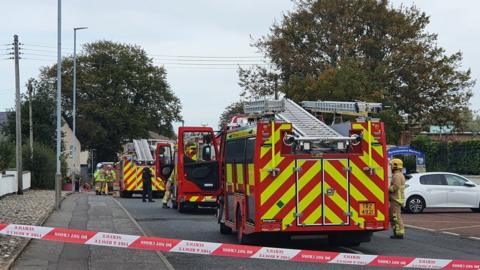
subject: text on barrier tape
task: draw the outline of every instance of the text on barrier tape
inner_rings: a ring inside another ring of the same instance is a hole
[[[357,254],[304,250],[265,247],[183,240],[164,238],[139,236],[58,228],[26,225],[0,224],[0,234],[53,241],[102,246],[173,252],[233,257],[291,261],[330,264],[338,264],[410,268],[435,269],[480,269],[480,261],[466,260],[434,259],[390,256]]]

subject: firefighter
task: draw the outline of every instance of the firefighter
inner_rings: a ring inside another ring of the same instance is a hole
[[[112,169],[112,165],[108,165],[105,170],[104,183],[105,194],[108,195],[109,193],[109,185],[114,185],[110,183],[112,183],[115,181],[116,177],[115,173]]]
[[[405,178],[402,171],[403,167],[403,161],[397,158],[395,158],[390,161],[390,163],[393,176],[389,188],[390,214],[390,220],[393,231],[392,239],[403,239],[405,233],[403,221],[401,217],[401,208],[404,203],[405,199],[404,191],[405,189]]]
[[[166,208],[165,209],[169,208],[168,203],[168,202],[171,198],[172,193],[176,180],[177,174],[176,169],[176,165],[173,169],[173,171],[167,181],[165,185],[165,191],[162,202],[163,202],[162,208]]]
[[[144,167],[143,169],[142,176],[143,188],[142,197],[142,201],[145,202],[146,202],[146,197],[148,194],[148,201],[150,202],[154,202],[154,200],[152,198],[152,178],[153,176],[151,172],[149,167]]]
[[[197,160],[197,148],[195,143],[192,142],[187,144],[186,151],[185,150],[186,155],[190,160],[195,161]]]
[[[102,163],[97,165],[97,170],[96,170],[94,175],[95,187],[95,191],[96,195],[101,195],[102,191],[103,181],[104,183],[104,176]]]

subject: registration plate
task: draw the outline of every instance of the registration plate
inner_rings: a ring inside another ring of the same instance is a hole
[[[360,208],[360,215],[363,216],[375,216],[375,203],[369,202],[367,203],[361,203],[359,204]]]

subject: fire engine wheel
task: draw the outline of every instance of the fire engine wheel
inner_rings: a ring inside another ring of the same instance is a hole
[[[220,225],[220,233],[226,235],[232,234],[232,229],[224,224],[225,223],[219,223]]]
[[[180,202],[178,205],[178,211],[181,213],[185,213],[187,210],[187,206],[185,202]]]
[[[175,201],[173,200],[171,201],[172,205],[172,209],[178,209],[178,203]]]
[[[132,198],[132,194],[133,196],[132,192],[126,191],[121,191],[120,193],[120,197],[123,198]]]
[[[242,225],[242,217],[239,207],[237,210],[236,229],[237,227],[237,242],[240,244],[244,244],[248,241],[246,241],[246,236],[244,233],[244,229]]]

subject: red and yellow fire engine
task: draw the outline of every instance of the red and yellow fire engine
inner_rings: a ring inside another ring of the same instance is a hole
[[[152,149],[157,144],[164,141],[150,140],[144,140],[134,140],[130,143],[128,143],[124,146],[124,150],[120,157],[118,165],[120,194],[121,197],[132,197],[133,194],[141,194],[143,190],[142,172],[145,167],[149,167],[154,177],[152,180],[152,192],[154,197],[162,197],[165,190],[164,184],[160,176],[156,174],[155,165],[155,160],[152,154]]]
[[[349,124],[342,134],[321,121],[294,102],[286,98],[282,100],[267,100],[247,103],[245,107],[248,123],[228,130],[223,133],[220,149],[222,194],[219,199],[219,220],[221,233],[237,232],[239,242],[244,242],[246,237],[253,234],[268,234],[280,236],[286,236],[298,234],[327,234],[330,242],[348,245],[355,245],[370,240],[372,232],[388,229],[388,189],[386,143],[383,123],[367,118]],[[367,107],[371,104],[345,103],[351,107],[353,116],[360,111],[370,111],[377,110],[377,104],[373,104],[375,108]],[[322,107],[326,103],[318,103],[316,107]]]
[[[219,176],[218,148],[213,129],[209,127],[180,127],[178,133],[178,139],[176,147],[170,143],[161,143],[157,144],[156,155],[156,161],[157,175],[160,175],[164,181],[173,178],[173,188],[171,200],[174,208],[182,212],[186,209],[201,206],[216,206],[217,197],[220,193]]]

